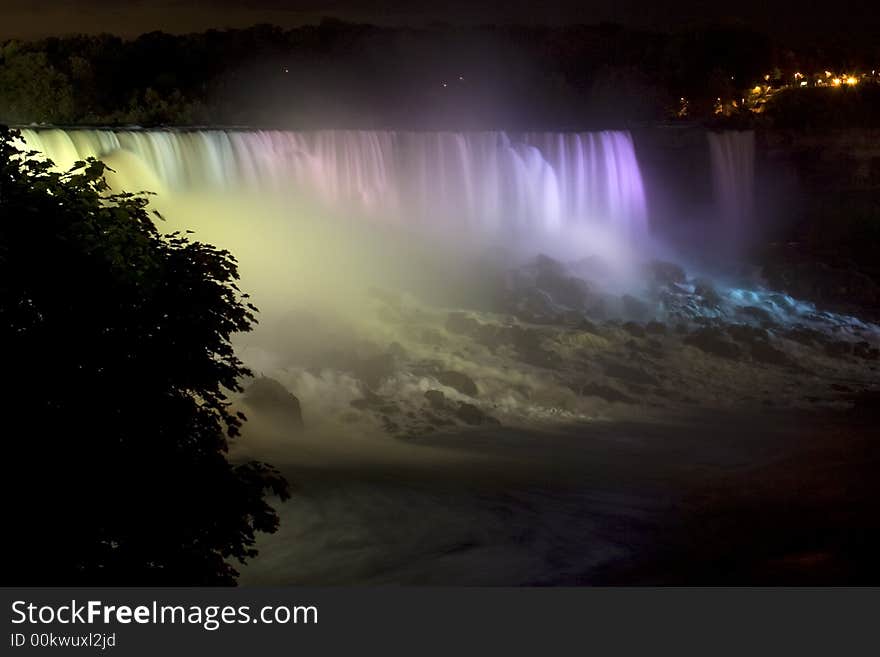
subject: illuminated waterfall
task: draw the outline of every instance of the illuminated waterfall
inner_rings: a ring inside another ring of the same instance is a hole
[[[753,131],[727,131],[719,133],[708,132],[713,182],[717,209],[725,226],[724,232],[727,239],[741,241],[748,232],[748,225],[754,213],[755,143],[755,136]]]
[[[627,132],[507,134],[503,132],[452,133],[332,130],[308,132],[208,130],[25,130],[21,131],[28,146],[45,154],[62,168],[88,156],[104,159],[118,168],[120,160],[150,174],[134,178],[144,187],[154,179],[170,192],[248,188],[304,195],[341,210],[355,210],[378,218],[410,224],[462,228],[520,236],[560,234],[566,227],[603,226],[630,240],[641,240],[647,233],[646,206],[642,180],[631,137]]]

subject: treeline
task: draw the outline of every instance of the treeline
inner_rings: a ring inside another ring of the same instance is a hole
[[[773,65],[792,65],[793,54],[775,49],[767,37],[739,27],[719,27],[674,34],[634,31],[614,25],[555,27],[460,27],[390,28],[326,20],[320,24],[287,30],[265,25],[243,30],[215,31],[178,36],[156,32],[128,41],[111,35],[52,38],[34,42],[6,42],[0,49],[0,123],[187,125],[208,124],[273,126],[582,128],[660,121],[679,117],[682,97],[687,98],[688,119],[710,118],[716,97],[740,93]]]

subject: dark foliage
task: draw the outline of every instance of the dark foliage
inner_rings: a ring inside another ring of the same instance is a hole
[[[236,288],[237,268],[232,255],[179,234],[161,235],[150,217],[146,195],[111,194],[103,178],[105,166],[97,161],[81,162],[64,174],[16,150],[15,133],[0,127],[0,341],[4,351],[5,379],[4,474],[8,487],[4,527],[4,584],[232,584],[237,574],[231,563],[253,557],[255,531],[275,532],[279,520],[265,499],[268,492],[286,499],[287,482],[270,466],[255,462],[233,465],[227,459],[227,439],[237,436],[243,417],[232,414],[225,392],[240,390],[238,380],[248,373],[228,342],[232,333],[250,330],[256,310]]]
[[[9,42],[0,48],[0,119],[12,123],[46,122],[80,124],[239,124],[293,128],[321,127],[418,127],[587,129],[666,119],[675,114],[681,96],[688,96],[694,119],[701,112],[711,115],[714,97],[736,87],[745,88],[774,63],[768,39],[740,27],[719,27],[666,34],[627,29],[614,25],[452,27],[443,24],[424,28],[382,27],[329,20],[288,30],[266,25],[240,30],[216,31],[178,36],[155,32],[127,41],[107,35],[52,38],[30,43]]]

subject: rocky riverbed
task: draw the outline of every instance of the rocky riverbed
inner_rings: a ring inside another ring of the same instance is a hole
[[[259,364],[284,362],[261,349],[242,350],[261,373],[303,407],[298,416],[281,394],[255,404],[253,391],[239,402],[251,420],[238,450],[279,465],[301,492],[283,507],[281,533],[263,540],[262,556],[244,571],[243,583],[544,583],[736,581],[733,572],[753,581],[858,581],[851,541],[844,536],[848,523],[869,522],[862,517],[876,500],[863,470],[877,459],[852,460],[867,449],[872,431],[864,412],[878,393],[880,330],[855,316],[832,313],[761,286],[692,274],[670,262],[644,265],[641,288],[610,291],[596,262],[564,263],[541,257],[502,276],[491,307],[437,307],[400,293],[372,291],[370,330],[327,352],[314,351],[271,369]],[[813,539],[825,521],[835,524],[833,546]],[[754,544],[733,529],[738,522],[755,534]],[[852,517],[838,514],[837,504],[851,505]],[[835,465],[816,460],[819,453],[830,456]],[[712,559],[733,564],[715,570]]]

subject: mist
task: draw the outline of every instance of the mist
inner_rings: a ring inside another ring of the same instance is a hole
[[[682,217],[677,230],[658,220],[636,142],[626,130],[588,133],[469,132],[26,129],[23,140],[63,168],[92,155],[112,167],[107,179],[115,190],[151,190],[161,232],[192,230],[194,238],[232,251],[240,265],[241,287],[260,310],[256,330],[235,337],[236,351],[255,376],[232,401],[249,419],[231,455],[275,463],[299,489],[281,508],[282,531],[261,541],[261,558],[243,572],[245,583],[411,582],[526,583],[562,581],[630,554],[630,549],[603,535],[608,522],[621,523],[637,535],[648,536],[641,518],[658,512],[653,495],[669,503],[679,495],[657,483],[658,471],[690,482],[693,463],[734,461],[740,435],[756,429],[787,442],[798,425],[778,429],[755,409],[803,410],[808,398],[825,398],[829,380],[868,386],[874,376],[857,360],[832,357],[836,350],[869,350],[880,341],[878,326],[775,291],[745,265],[748,246],[761,234],[754,222],[754,136],[748,132],[703,137],[708,199],[706,215]],[[285,391],[278,400],[247,396],[252,384],[267,377]],[[681,450],[681,444],[714,431],[719,417],[729,418],[725,438]],[[287,393],[299,400],[301,426],[282,411]],[[625,455],[636,446],[651,451],[650,459],[635,467]],[[612,475],[635,477],[637,490],[620,490]],[[813,378],[792,376],[802,368],[817,373]],[[702,232],[680,231],[691,222]]]

